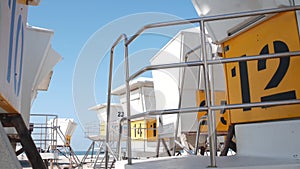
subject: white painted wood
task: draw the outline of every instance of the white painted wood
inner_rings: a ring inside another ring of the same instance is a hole
[[[299,132],[300,126],[300,120],[286,120],[288,121],[268,122],[262,123],[244,124],[235,126],[236,132],[236,137],[238,152],[239,155],[246,156],[267,157],[272,158],[280,158],[295,159],[300,160],[300,130]]]
[[[273,8],[281,6],[290,6],[290,0],[233,0],[235,1],[229,0],[224,0],[221,2],[217,0],[192,0],[194,6],[199,16],[207,15],[205,16],[233,13],[248,11],[254,10],[265,9]],[[234,19],[224,20],[216,22],[212,22],[206,23],[206,26],[208,33],[212,38],[214,42],[218,42],[222,40],[227,37],[228,30],[234,27],[250,18],[248,17],[244,18]],[[295,0],[296,4],[299,4],[300,0]]]

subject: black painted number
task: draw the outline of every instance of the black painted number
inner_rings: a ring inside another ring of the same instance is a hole
[[[242,103],[249,103],[251,102],[250,91],[249,83],[248,70],[247,62],[245,61],[241,61],[240,63],[239,61],[240,77],[241,90],[242,98]],[[243,108],[243,111],[247,111],[251,110],[251,108]],[[241,56],[243,57],[247,56],[245,55]]]
[[[287,72],[289,68],[290,62],[290,56],[286,57],[280,58],[280,62],[278,67],[274,74],[268,83],[263,90],[267,90],[275,88],[279,86]],[[239,61],[240,77],[241,92],[242,98],[242,103],[251,103],[250,89],[249,84],[248,69],[247,62],[245,61],[241,61],[240,63]],[[268,101],[278,101],[283,100],[296,99],[296,93],[295,89],[290,91],[282,92],[270,95],[264,96],[261,97],[261,102]],[[275,53],[289,52],[289,48],[288,47],[284,42],[280,41],[274,41],[273,44]],[[266,64],[267,60],[265,59],[258,60],[257,67],[258,72],[265,70],[267,68]],[[260,55],[265,54],[269,54],[269,45],[265,45],[260,52]],[[231,76],[234,77],[236,76],[236,68],[234,67],[231,71]],[[247,111],[251,110],[251,108],[243,108],[243,111]],[[243,55],[242,57],[243,57],[247,55]]]
[[[280,62],[278,67],[272,78],[270,80],[266,86],[265,89],[266,90],[278,87],[278,86],[282,81],[288,70],[290,63],[290,57],[282,57],[284,58],[280,58]],[[276,101],[283,100],[296,99],[296,94],[295,90],[291,90],[293,91],[288,91],[275,94],[261,97],[261,102],[268,101]],[[273,44],[275,53],[289,52],[289,48],[288,47],[284,42],[280,41],[274,41]],[[258,71],[261,71],[266,69],[266,59],[263,59],[258,61]],[[261,50],[260,54],[269,54],[268,44]]]
[[[227,125],[227,122],[225,118],[224,117],[225,112],[226,114],[226,109],[221,109],[220,112],[220,121],[223,125]],[[201,107],[205,106],[206,103],[204,99],[200,104],[200,108]],[[221,105],[226,105],[227,103],[227,101],[222,100],[221,103]],[[207,125],[207,121],[206,119],[200,124],[203,125]],[[207,111],[204,116],[206,115],[207,117]]]
[[[117,115],[119,117],[124,117],[124,112],[118,112]]]

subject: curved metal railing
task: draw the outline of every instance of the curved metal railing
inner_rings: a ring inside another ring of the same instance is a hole
[[[208,111],[208,130],[211,156],[210,157],[210,167],[216,167],[216,145],[214,129],[215,123],[215,118],[212,110],[231,109],[239,109],[243,108],[273,106],[283,105],[300,104],[300,100],[277,101],[234,104],[216,106],[216,105],[210,103],[212,102],[210,90],[210,84],[209,65],[220,64],[243,61],[277,58],[291,56],[291,57],[300,55],[300,51],[281,53],[234,58],[226,58],[218,60],[208,60],[205,42],[205,32],[204,28],[205,22],[230,19],[236,18],[278,13],[283,12],[299,10],[300,6],[291,6],[293,7],[288,7],[268,9],[243,12],[211,16],[204,16],[199,18],[157,23],[146,25],[138,31],[131,38],[127,40],[127,36],[124,34],[120,36],[114,44],[111,50],[111,57],[109,79],[107,107],[107,126],[109,121],[111,92],[111,88],[113,52],[115,46],[124,38],[124,54],[125,58],[126,88],[127,116],[121,119],[120,124],[120,129],[124,120],[127,120],[128,131],[127,146],[128,164],[132,164],[131,147],[131,137],[130,121],[136,118],[154,115],[174,114],[195,112],[202,111]],[[146,71],[171,68],[191,67],[192,66],[202,66],[204,74],[205,94],[207,102],[207,106],[202,107],[184,108],[179,109],[159,110],[132,115],[130,115],[130,93],[129,82]],[[145,30],[153,28],[172,26],[179,25],[189,24],[192,23],[200,23],[201,42],[199,43],[204,44],[201,48],[202,60],[198,61],[179,63],[165,64],[148,66],[129,76],[128,52],[128,48],[131,43],[142,34]],[[108,130],[106,134],[107,141],[108,143]],[[106,150],[106,154],[108,154],[108,150]]]

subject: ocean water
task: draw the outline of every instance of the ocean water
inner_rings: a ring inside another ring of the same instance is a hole
[[[75,151],[75,154],[78,155],[85,155],[87,151]],[[97,153],[95,150],[93,154],[95,155]],[[90,150],[89,155],[92,155],[92,153]],[[101,152],[101,154],[104,154],[104,152]]]

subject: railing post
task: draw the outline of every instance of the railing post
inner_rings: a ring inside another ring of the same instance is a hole
[[[130,88],[129,81],[130,83],[129,76],[129,68],[128,53],[128,49],[127,38],[125,40],[124,52],[125,56],[125,65],[126,83],[126,93],[127,113],[127,117],[131,116],[130,109]],[[131,143],[131,120],[128,118],[127,122],[127,130],[127,146],[128,164],[130,165],[132,164],[132,160]]]
[[[113,63],[114,53],[114,49],[113,47],[111,48],[110,57],[109,74],[108,84],[107,101],[107,111],[106,128],[106,132],[105,147],[106,145],[105,152],[105,168],[107,169],[108,167],[109,154],[108,153],[108,148],[107,146],[109,142],[109,127],[110,113],[111,97],[112,80]]]
[[[292,7],[289,7],[243,12],[227,14],[228,15],[204,16],[194,19],[165,22],[150,24],[145,26],[129,39],[123,33],[113,45],[112,50],[124,37],[124,47],[125,65],[126,81],[125,79],[126,87],[127,113],[127,122],[128,128],[127,145],[128,165],[132,164],[131,137],[131,120],[146,115],[158,115],[178,113],[185,113],[191,111],[208,111],[208,129],[210,148],[211,155],[210,157],[211,163],[209,167],[216,167],[216,155],[217,151],[216,147],[216,124],[214,111],[226,108],[227,109],[236,109],[248,107],[260,107],[265,106],[299,104],[300,100],[278,101],[273,101],[266,103],[267,102],[240,104],[234,104],[223,106],[217,106],[214,104],[213,91],[214,86],[210,84],[210,76],[209,65],[242,61],[247,60],[256,60],[266,58],[276,58],[288,56],[287,53],[253,56],[249,56],[246,58],[232,58],[222,59],[217,62],[213,60],[209,60],[207,56],[205,31],[204,24],[205,22],[222,20],[259,15],[266,14],[270,14],[288,11],[294,11],[300,9],[300,6],[296,6]],[[154,111],[150,113],[138,115],[136,114],[131,117],[130,108],[130,89],[129,82],[136,77],[146,71],[151,70],[181,67],[199,66],[198,65],[203,66],[205,89],[205,94],[207,103],[206,107],[199,108],[201,107],[172,110],[166,110],[162,112],[156,112]],[[203,59],[203,61],[185,63],[169,64],[150,66],[143,69],[129,77],[128,47],[131,42],[132,42],[146,30],[152,28],[189,24],[191,23],[200,23],[202,51],[201,52]],[[111,71],[110,73],[107,111],[108,115],[107,118],[109,122],[111,86]],[[299,52],[288,52],[289,56],[297,56]],[[106,136],[108,142],[108,123],[107,121]],[[290,0],[291,3],[294,3],[294,0]],[[110,56],[113,57],[113,51]],[[106,149],[106,151],[106,157],[108,154]]]
[[[118,160],[119,160],[123,159],[120,157],[122,157],[121,153],[122,151],[121,147],[122,133],[122,127],[123,127],[122,123],[123,119],[121,119],[119,123],[119,135],[118,139],[117,150]]]
[[[206,118],[207,118],[206,114],[205,116],[202,116],[199,121],[198,124],[196,136],[196,140],[195,145],[194,155],[197,155],[199,147],[198,149],[199,146],[199,143],[201,131],[201,127],[205,119]]]
[[[183,91],[184,83],[185,73],[186,67],[183,67],[182,77],[179,89],[179,96],[178,109],[180,110],[182,105],[182,101]],[[172,155],[175,156],[176,150],[176,145],[175,141],[176,141],[178,136],[179,124],[180,118],[181,116],[179,111],[176,118],[175,130],[174,143]],[[186,63],[188,58],[189,57],[185,56],[184,61]],[[179,77],[180,79],[180,76]]]
[[[210,153],[210,167],[216,167],[216,143],[215,120],[215,116],[211,108],[211,90],[209,80],[209,66],[207,62],[208,57],[207,59],[206,40],[205,33],[204,20],[202,19],[200,23],[200,31],[202,48],[201,52],[203,60],[204,65],[203,66],[204,80],[205,88],[206,104],[208,108],[208,129],[209,141],[210,147],[209,145]]]
[[[121,34],[123,35],[120,35],[113,45],[112,44],[110,55],[109,76],[108,83],[107,100],[107,113],[106,130],[106,138],[105,142],[106,147],[105,152],[105,168],[107,169],[108,167],[109,153],[108,151],[109,147],[107,146],[109,142],[109,127],[110,113],[111,97],[112,79],[113,64],[114,56],[114,49],[117,44],[123,39],[124,39],[124,44],[126,44],[127,40],[127,36],[125,34]],[[127,50],[127,46],[125,45],[125,61],[126,59],[128,54]],[[129,77],[129,74],[128,75]]]

